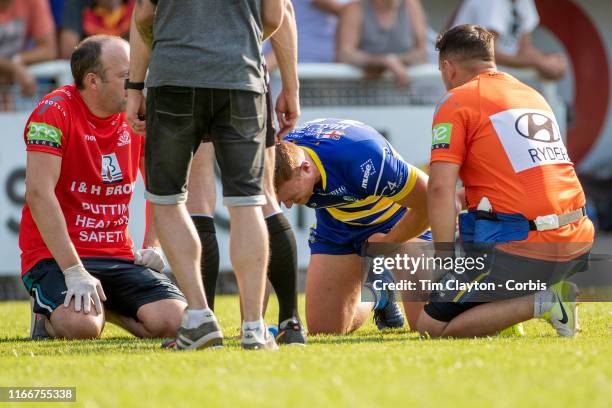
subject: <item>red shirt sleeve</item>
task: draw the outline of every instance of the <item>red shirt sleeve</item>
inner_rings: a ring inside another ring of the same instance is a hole
[[[467,131],[467,126],[471,112],[469,107],[462,101],[460,97],[451,91],[442,98],[436,107],[432,128],[432,142],[430,163],[437,161],[449,162],[461,165],[465,158],[466,149],[468,136]]]
[[[63,96],[55,94],[46,97],[39,104],[39,105],[30,116],[26,124],[24,131],[24,139],[27,151],[38,151],[63,156],[69,137],[69,126],[68,109]]]

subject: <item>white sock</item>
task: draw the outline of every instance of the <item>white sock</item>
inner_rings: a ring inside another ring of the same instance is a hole
[[[244,321],[242,325],[242,329],[243,333],[247,330],[250,330],[255,332],[257,337],[264,336],[265,332],[265,324],[264,320],[260,318],[259,320],[249,322],[245,321]]]
[[[375,310],[378,303],[379,303],[380,299],[380,291],[375,290],[373,286],[374,285],[363,285],[362,288],[362,292],[365,290],[368,291],[370,296],[368,296],[368,292],[364,293],[362,293],[362,298],[361,301],[364,302],[371,302],[373,303],[372,308],[372,310]]]
[[[537,292],[534,296],[534,318],[542,318],[543,314],[551,310],[554,304],[555,300],[555,296],[553,292],[547,290],[545,291]]]
[[[214,315],[209,307],[204,309],[187,309],[185,314],[183,318],[183,327],[190,329],[195,328],[214,317]]]

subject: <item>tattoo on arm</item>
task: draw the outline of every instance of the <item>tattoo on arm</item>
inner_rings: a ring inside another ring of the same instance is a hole
[[[146,45],[148,48],[152,48],[153,42],[153,27],[150,25],[145,25],[136,23],[136,26],[139,33],[143,41]]]
[[[148,0],[147,1],[141,0],[137,0],[136,8],[134,12],[137,17],[144,14],[148,17],[141,19],[135,17],[135,25],[138,32],[145,45],[150,49],[152,48],[153,40],[153,17],[148,15],[150,13],[154,13],[158,1],[154,1]]]

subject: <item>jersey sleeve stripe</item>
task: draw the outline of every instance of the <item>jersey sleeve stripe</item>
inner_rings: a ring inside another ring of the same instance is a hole
[[[392,203],[392,205],[381,215],[377,218],[372,221],[366,222],[360,222],[344,221],[342,222],[349,225],[358,226],[369,226],[378,224],[383,222],[387,220],[393,216],[403,208],[396,203]]]
[[[353,203],[348,204],[341,207],[339,207],[343,209],[346,208],[354,208],[363,206],[371,204],[381,199],[381,197],[379,196],[374,196],[374,195],[366,198]]]
[[[354,221],[361,218],[373,215],[379,212],[385,211],[391,207],[394,203],[387,200],[382,200],[378,203],[371,209],[352,213],[342,211],[336,208],[327,208],[328,212],[336,219],[343,222],[348,221]]]
[[[402,189],[398,193],[393,196],[387,197],[395,202],[400,201],[408,195],[413,189],[416,183],[418,177],[418,173],[415,168],[411,166],[409,167],[410,175],[406,183]]]
[[[310,155],[318,169],[321,174],[322,180],[322,187],[324,191],[326,188],[327,177],[326,172],[320,159],[318,155],[311,149],[307,147],[298,145],[298,147],[299,147],[305,151]]]
[[[396,203],[393,203],[393,205],[388,211],[372,222],[371,221],[371,225],[381,223],[387,220],[393,216],[398,211],[402,208],[401,206]]]

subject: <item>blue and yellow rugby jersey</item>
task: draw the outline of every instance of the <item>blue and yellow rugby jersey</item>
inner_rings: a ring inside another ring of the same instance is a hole
[[[317,210],[317,228],[322,224],[340,234],[343,229],[341,224],[359,227],[373,226],[403,215],[405,209],[396,203],[410,193],[417,180],[417,170],[405,162],[382,135],[373,128],[359,121],[336,119],[318,119],[307,123],[291,132],[285,139],[296,144],[310,154],[321,174],[321,183],[316,186],[312,196],[306,205]]]

